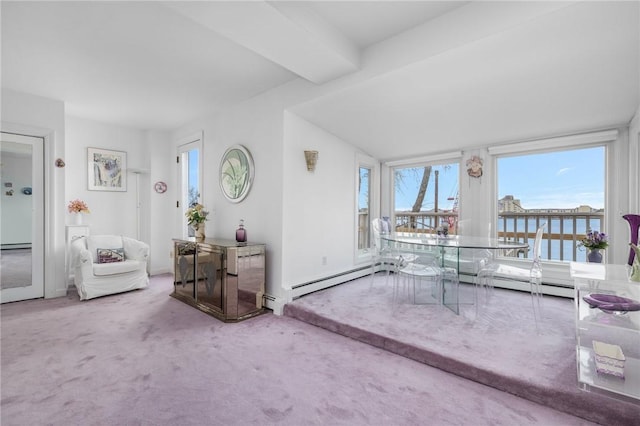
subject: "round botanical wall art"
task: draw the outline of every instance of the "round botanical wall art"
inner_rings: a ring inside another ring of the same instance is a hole
[[[226,150],[222,158],[220,165],[220,186],[224,196],[230,201],[234,203],[240,202],[248,195],[253,181],[254,173],[254,164],[250,153],[243,145],[235,145]]]

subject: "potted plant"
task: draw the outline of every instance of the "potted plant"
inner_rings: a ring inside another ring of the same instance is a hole
[[[204,222],[209,219],[207,219],[209,212],[205,210],[202,204],[196,203],[186,211],[185,215],[186,215],[188,221],[188,225],[194,229],[196,239],[205,239],[205,226]]]
[[[75,225],[82,225],[82,214],[89,214],[90,210],[85,202],[79,199],[71,200],[68,205],[68,212],[74,214],[75,218]]]
[[[579,246],[584,247],[589,250],[587,257],[588,261],[594,263],[602,263],[602,255],[599,251],[608,247],[609,243],[608,240],[608,236],[604,233],[596,231],[589,231],[589,233],[580,241]]]

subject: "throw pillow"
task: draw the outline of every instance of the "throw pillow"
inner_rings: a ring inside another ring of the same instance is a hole
[[[109,263],[120,262],[124,261],[124,248],[107,249],[103,249],[99,248],[97,250],[97,257],[98,263]]]
[[[87,248],[92,255],[94,264],[98,262],[97,255],[97,249],[113,249],[124,248],[123,238],[119,235],[96,235],[92,236],[87,236]]]

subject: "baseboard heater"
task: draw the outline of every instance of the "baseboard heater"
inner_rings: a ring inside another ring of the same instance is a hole
[[[33,245],[29,242],[25,243],[21,243],[1,244],[0,249],[4,250],[21,249],[31,249]]]
[[[367,265],[325,277],[292,286],[292,297],[295,299],[307,294],[335,286],[371,274],[371,266]]]
[[[543,281],[541,285],[541,290],[544,296],[545,295],[555,296],[567,298],[574,298],[574,290],[572,285],[567,283],[548,281]],[[494,287],[526,292],[530,292],[530,284],[523,281],[519,281],[503,280],[496,278],[493,283]],[[465,274],[461,274],[459,282],[474,285],[473,276]]]

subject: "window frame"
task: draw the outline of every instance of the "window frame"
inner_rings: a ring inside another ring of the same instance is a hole
[[[389,177],[389,214],[392,224],[396,224],[395,203],[395,172],[397,168],[407,168],[440,165],[447,163],[458,163],[458,179],[459,195],[461,198],[461,187],[460,189],[461,178],[463,151],[455,151],[451,152],[437,154],[408,159],[384,162],[384,166],[388,167]],[[460,220],[460,210],[458,210],[458,220]]]
[[[177,195],[178,201],[177,206],[177,212],[180,234],[184,238],[189,237],[189,229],[185,219],[186,210],[190,207],[184,202],[185,196],[185,187],[188,198],[188,188],[185,186],[189,183],[183,181],[184,169],[188,164],[184,165],[182,161],[184,154],[197,149],[198,151],[198,191],[199,195],[198,199],[201,204],[204,204],[203,197],[203,136],[202,132],[198,132],[190,136],[182,139],[177,143],[177,156],[179,159],[177,162],[177,173],[178,191]]]
[[[614,207],[620,203],[620,195],[616,183],[619,178],[615,165],[619,161],[623,151],[616,148],[619,143],[621,134],[617,129],[599,131],[563,136],[516,142],[488,147],[487,151],[491,159],[492,175],[492,182],[489,196],[492,201],[490,208],[490,219],[493,223],[497,223],[498,211],[498,176],[497,163],[499,158],[507,156],[523,155],[545,153],[603,146],[605,153],[605,216],[602,222],[603,232],[607,232],[612,238],[616,239],[616,229],[620,228],[613,225],[618,209]],[[574,288],[569,273],[569,262],[543,259],[544,279],[542,291],[546,294],[568,297],[573,295],[566,290]],[[530,260],[524,259],[500,258],[501,263],[519,265]],[[504,288],[513,288],[518,290],[529,291],[528,284],[505,285]],[[492,230],[495,237],[497,232],[495,225]],[[606,263],[615,263],[608,259]]]
[[[369,217],[367,221],[367,231],[371,234],[370,223],[373,218],[379,217],[380,207],[380,163],[374,158],[362,153],[356,153],[355,161],[354,188],[354,263],[358,264],[370,261],[373,254],[371,248],[371,238],[369,246],[359,250],[359,184],[360,168],[367,168],[371,170],[371,174],[369,178]]]

